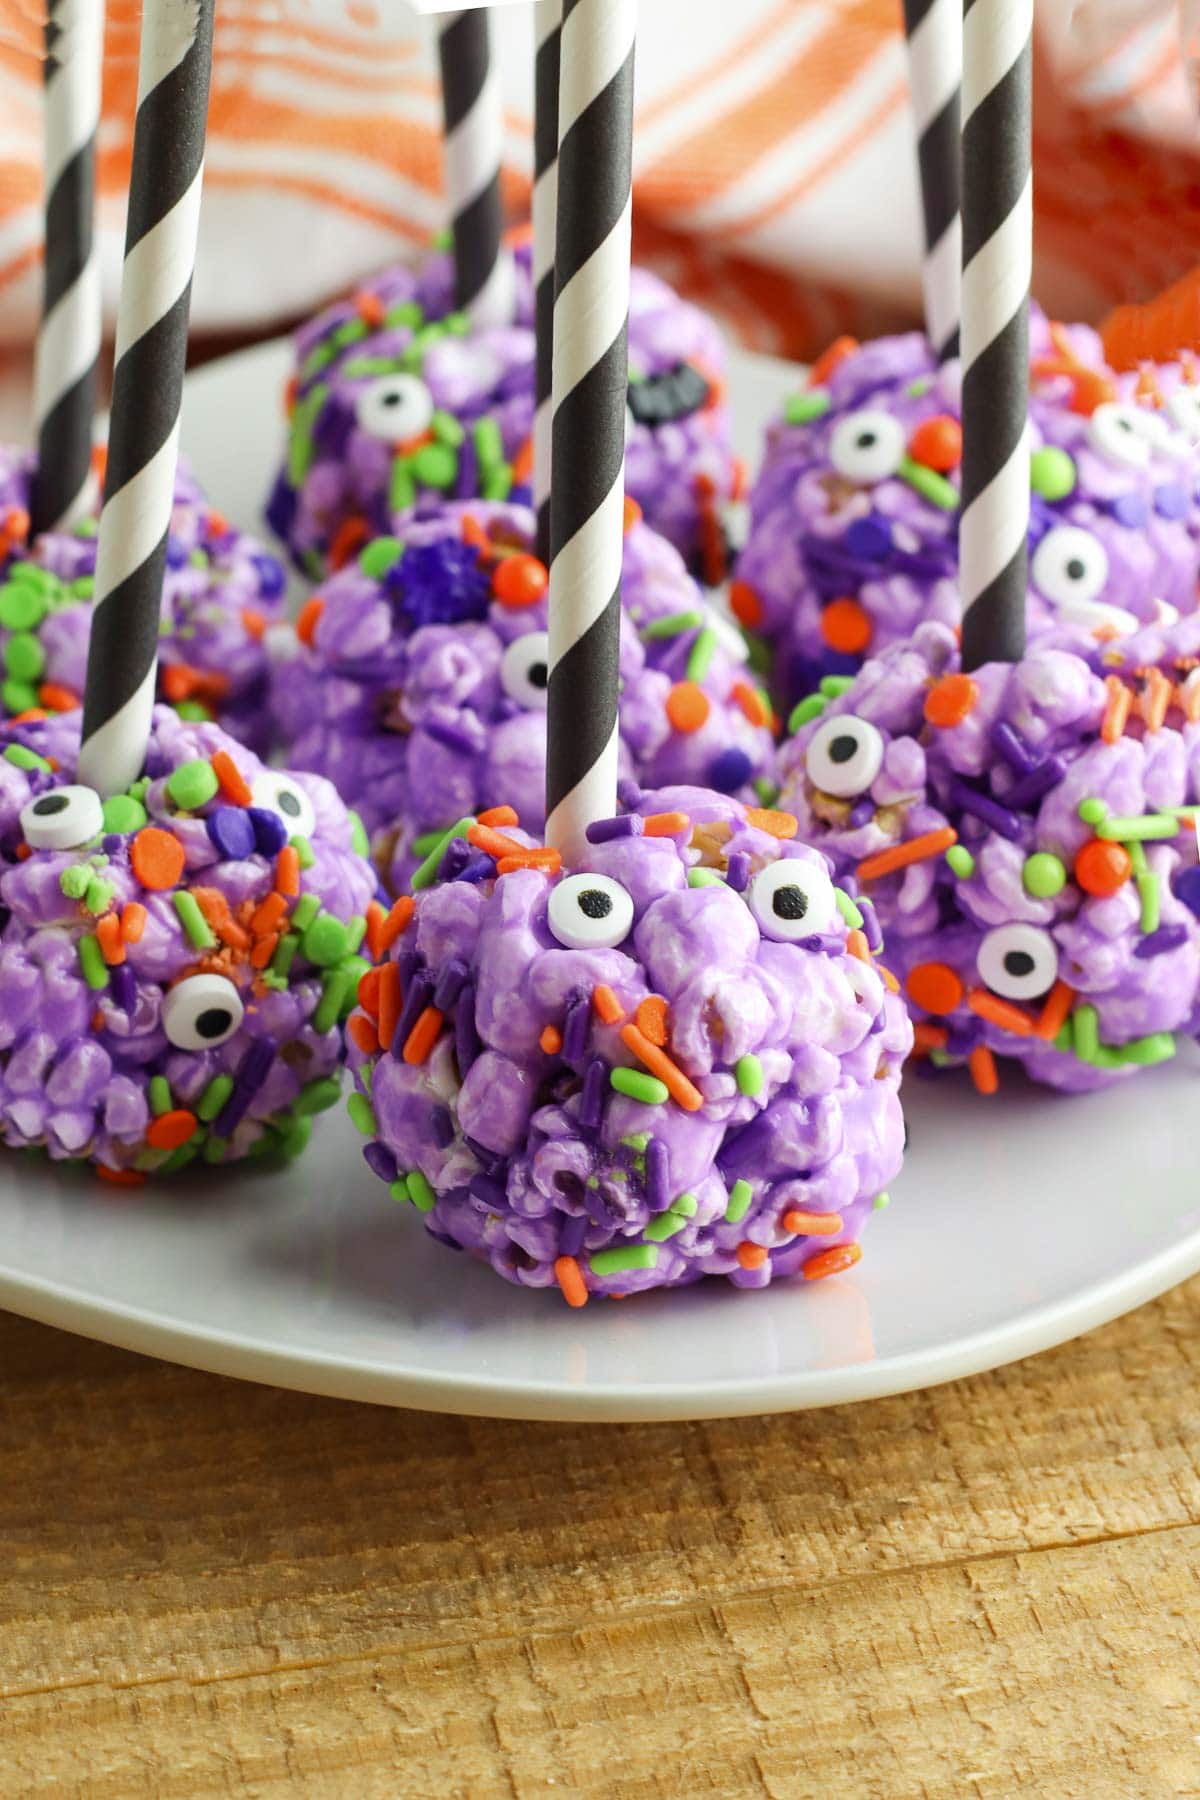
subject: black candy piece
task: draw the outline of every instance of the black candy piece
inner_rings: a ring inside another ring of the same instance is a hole
[[[637,422],[652,427],[674,422],[691,416],[709,401],[711,390],[710,383],[692,364],[681,362],[671,369],[629,384],[628,391],[629,408]]]

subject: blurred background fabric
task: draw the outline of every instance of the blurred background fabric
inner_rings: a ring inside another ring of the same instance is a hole
[[[918,204],[899,0],[642,0],[639,44],[635,206],[637,253],[757,349],[809,356],[839,330],[866,334],[918,319]],[[399,0],[218,0],[206,189],[193,308],[195,333],[250,336],[290,322],[391,258],[414,255],[442,225],[439,94],[430,25]],[[1196,93],[1197,0],[1038,0],[1035,111],[1036,293],[1053,314],[1096,320],[1116,303],[1146,299],[1200,262],[1200,141]],[[0,344],[28,342],[35,328],[40,282],[40,74],[43,0],[0,0]],[[105,290],[110,322],[115,306],[136,81],[138,0],[108,0],[103,134],[98,155]],[[527,208],[530,176],[531,8],[512,4],[491,15],[505,101],[507,198],[515,219]]]

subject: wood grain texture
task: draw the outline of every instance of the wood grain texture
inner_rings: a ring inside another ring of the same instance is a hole
[[[1200,1446],[1198,1280],[1114,1326],[1042,1358],[933,1392],[829,1412],[680,1426],[566,1427],[387,1412],[217,1380],[0,1316],[0,1793],[4,1796],[436,1796],[721,1796],[1135,1800],[1200,1793]]]

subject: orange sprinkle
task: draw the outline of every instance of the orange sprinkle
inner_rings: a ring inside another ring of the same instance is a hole
[[[612,988],[608,985],[601,983],[593,987],[591,999],[594,1011],[603,1023],[611,1025],[621,1022],[625,1016],[624,1009]]]
[[[1151,668],[1146,674],[1145,685],[1139,698],[1138,709],[1148,732],[1155,733],[1162,729],[1173,697],[1173,685],[1167,676],[1157,668]]]
[[[670,1095],[684,1111],[699,1111],[703,1105],[703,1097],[690,1080],[665,1052],[657,1046],[634,1024],[628,1024],[621,1029],[621,1040],[632,1053],[637,1056],[647,1069],[667,1086]]]
[[[346,566],[371,536],[369,522],[359,514],[343,520],[330,543],[328,558],[331,571],[336,572]]]
[[[940,729],[952,728],[962,723],[974,709],[978,699],[978,685],[969,674],[954,673],[942,677],[929,688],[924,705],[924,718],[931,725]]]
[[[975,1087],[979,1093],[990,1096],[998,1090],[999,1084],[995,1061],[992,1051],[986,1045],[977,1045],[968,1056],[968,1068]]]
[[[552,1024],[547,1024],[541,1033],[539,1039],[539,1046],[545,1055],[556,1055],[562,1048],[562,1034],[558,1027]]]
[[[526,851],[526,846],[503,834],[477,822],[467,830],[467,842],[487,854],[498,858],[523,855]]]
[[[245,605],[241,610],[240,616],[243,627],[249,637],[257,641],[261,640],[265,635],[268,623],[264,614],[257,609]]]
[[[623,534],[627,534],[643,519],[643,511],[636,499],[627,494],[624,499],[623,516]]]
[[[121,934],[127,944],[140,942],[147,920],[147,910],[141,902],[131,901],[125,905],[122,911],[120,921]]]
[[[862,962],[870,963],[872,959],[869,944],[865,934],[861,929],[854,928],[848,932],[846,947],[849,954]]]
[[[901,992],[899,980],[892,971],[881,962],[876,961],[874,967],[883,981],[886,988],[892,993],[897,995]]]
[[[683,734],[689,734],[701,729],[709,717],[711,709],[708,697],[695,682],[684,680],[674,684],[668,694],[665,704],[665,709],[672,728]]]
[[[433,1049],[442,1028],[444,1014],[434,1006],[427,1006],[421,1014],[412,1028],[404,1045],[403,1059],[407,1065],[418,1065],[424,1063]]]
[[[121,935],[119,916],[112,912],[99,919],[96,925],[96,937],[106,964],[112,966],[122,964],[126,959],[126,947]]]
[[[255,940],[250,953],[250,962],[253,967],[260,970],[266,968],[274,955],[279,943],[279,932],[272,932]]]
[[[643,835],[651,837],[673,836],[689,830],[691,822],[687,814],[676,811],[647,815],[643,821]]]
[[[375,1025],[364,1013],[355,1012],[347,1022],[347,1033],[354,1045],[367,1056],[374,1055],[380,1048],[379,1040]]]
[[[61,712],[72,710],[80,705],[80,698],[74,691],[63,685],[54,683],[42,683],[37,690],[41,705],[52,711]]]
[[[276,889],[280,895],[290,898],[298,896],[300,889],[300,865],[298,851],[290,843],[279,851],[276,861]]]
[[[509,805],[501,805],[481,811],[477,816],[477,822],[488,828],[498,828],[506,826],[515,826],[519,824],[518,813]]]
[[[484,552],[491,551],[491,544],[478,520],[470,513],[463,515],[460,524],[460,534],[463,541]]]
[[[945,1048],[949,1038],[947,1028],[926,1022],[915,1022],[913,1027],[914,1037],[914,1053],[927,1053],[931,1050]]]
[[[1177,702],[1187,721],[1193,724],[1200,722],[1200,681],[1189,685],[1184,681],[1177,691]]]
[[[287,902],[282,894],[272,891],[265,896],[250,917],[250,928],[255,935],[274,932],[287,914]]]
[[[1023,1036],[1034,1035],[1036,1021],[1018,1006],[985,990],[975,989],[967,994],[967,1004],[970,1010],[983,1019],[1001,1029]]]
[[[951,827],[945,827],[924,833],[890,849],[879,852],[860,863],[857,872],[860,879],[869,881],[941,854],[957,841],[957,832]]]
[[[386,315],[386,309],[380,296],[368,290],[361,290],[354,296],[354,306],[359,318],[370,328],[376,328],[382,324]]]
[[[201,673],[185,663],[172,663],[163,666],[160,677],[160,683],[165,699],[172,704],[176,704],[187,699],[195,694],[202,680]]]
[[[47,716],[46,708],[34,707],[26,709],[19,713],[0,723],[0,728],[6,731],[17,725],[44,721]]]
[[[862,1250],[858,1243],[849,1243],[830,1247],[809,1259],[803,1266],[802,1273],[805,1281],[813,1281],[844,1272],[851,1268],[861,1260]]]
[[[400,975],[398,965],[393,962],[381,966],[378,972],[378,1036],[381,1049],[390,1049],[393,1044],[402,1009],[402,996]]]
[[[753,630],[762,624],[765,609],[756,591],[743,580],[735,580],[730,584],[729,595],[730,609],[736,618],[745,628]]]
[[[859,601],[848,595],[831,600],[821,611],[819,627],[824,642],[833,650],[846,655],[858,655],[866,651],[872,642],[874,628],[869,614]]]
[[[143,1185],[146,1179],[145,1175],[138,1170],[125,1168],[115,1169],[102,1164],[96,1164],[96,1172],[99,1178],[113,1185],[130,1187]]]
[[[307,645],[311,645],[316,628],[324,609],[324,600],[320,595],[314,595],[305,603],[297,617],[295,625],[296,634],[300,641]]]
[[[217,750],[209,760],[224,798],[232,804],[247,807],[253,803],[251,790],[230,754],[224,750]]]
[[[798,831],[798,820],[789,812],[771,808],[747,807],[745,816],[748,824],[780,840],[787,841],[796,836]]]
[[[162,1114],[151,1121],[146,1130],[146,1141],[153,1148],[163,1150],[174,1150],[186,1143],[194,1136],[198,1123],[195,1113],[185,1109],[175,1109]]]
[[[105,1015],[102,1010],[97,1009],[92,1015],[90,1021],[90,1029],[96,1033],[103,1033],[107,1028],[107,1020]]]
[[[1115,400],[1117,396],[1115,384],[1110,377],[1097,370],[1081,366],[1072,371],[1072,389],[1069,405],[1072,412],[1085,416],[1093,414],[1100,405]]]
[[[368,955],[373,962],[377,962],[383,953],[381,941],[381,935],[385,916],[383,907],[378,901],[373,899],[368,904],[366,910],[366,922],[365,943]]]
[[[832,342],[810,367],[808,378],[808,388],[814,388],[822,386],[844,360],[855,352],[859,346],[859,341],[851,335],[841,335]]]
[[[660,1048],[665,1048],[669,1042],[668,1023],[668,1003],[664,997],[652,994],[643,999],[638,1005],[635,1016],[636,1026],[652,1044]]]
[[[378,967],[367,970],[361,977],[356,992],[358,1004],[372,1020],[378,1019],[379,1010],[379,990],[381,971]]]
[[[130,860],[135,874],[143,887],[158,891],[174,887],[183,876],[186,858],[183,846],[173,834],[160,828],[148,826],[143,828],[133,837],[130,847]]]
[[[20,861],[27,860],[32,854],[32,847],[27,843],[23,842],[17,846],[14,852],[15,860]]]
[[[554,1264],[554,1270],[556,1278],[567,1304],[575,1308],[584,1306],[589,1298],[588,1291],[579,1264],[574,1257],[564,1255],[557,1258]]]
[[[770,722],[770,714],[760,694],[748,683],[738,680],[732,686],[730,692],[731,697],[751,725],[757,728],[769,726]]]
[[[1067,1020],[1075,997],[1075,990],[1062,979],[1056,981],[1045,1001],[1035,1026],[1035,1035],[1047,1041],[1052,1041]]]
[[[1111,744],[1119,740],[1125,729],[1132,706],[1132,693],[1116,675],[1110,675],[1104,680],[1108,696],[1100,733],[1102,741]]]
[[[383,920],[380,929],[380,953],[384,954],[401,934],[405,931],[415,912],[415,902],[411,896],[402,896],[394,904]]]
[[[930,961],[916,965],[908,974],[905,985],[912,1000],[924,1010],[936,1014],[952,1013],[962,1002],[964,991],[963,983],[953,968],[943,962]]]
[[[835,1235],[842,1231],[844,1225],[843,1216],[835,1212],[821,1213],[792,1208],[783,1215],[781,1222],[784,1229],[795,1234],[812,1235]]]
[[[502,875],[524,869],[532,869],[547,875],[557,874],[561,869],[561,854],[555,850],[537,847],[501,857],[497,860],[497,874]]]
[[[1073,871],[1076,883],[1087,893],[1096,897],[1106,897],[1116,893],[1131,877],[1133,864],[1128,850],[1118,842],[1093,838],[1083,845],[1075,857]]]
[[[745,1269],[750,1270],[759,1268],[766,1262],[768,1255],[767,1248],[744,1239],[737,1247],[736,1254],[738,1263]]]
[[[531,437],[527,437],[518,448],[512,460],[511,467],[512,480],[514,484],[526,483],[531,479],[533,468],[533,445]]]

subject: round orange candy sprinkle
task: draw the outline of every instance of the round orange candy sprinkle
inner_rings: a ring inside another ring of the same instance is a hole
[[[909,440],[908,451],[913,460],[937,472],[947,473],[960,465],[962,454],[962,427],[958,420],[947,414],[930,417],[916,426]]]
[[[666,1047],[668,1040],[668,1007],[666,999],[658,995],[649,995],[639,1003],[635,1016],[637,1027],[650,1042],[660,1048]]]
[[[833,599],[822,611],[820,621],[821,634],[826,644],[833,650],[846,654],[860,654],[869,647],[873,636],[873,626],[869,615],[860,603],[850,596]]]
[[[623,532],[627,534],[643,519],[643,512],[639,503],[631,495],[626,495],[624,499],[623,516]]]
[[[198,1123],[195,1113],[185,1109],[176,1109],[165,1112],[151,1121],[146,1132],[146,1141],[153,1148],[163,1150],[174,1150],[187,1143],[195,1133]]]
[[[132,840],[130,848],[130,860],[134,872],[143,887],[153,890],[164,890],[174,887],[183,876],[185,865],[185,852],[182,844],[173,834],[160,828],[149,826],[139,831]]]
[[[729,603],[731,611],[740,623],[748,629],[755,629],[763,622],[764,610],[761,600],[755,590],[743,580],[733,580],[729,590]]]
[[[492,574],[492,588],[494,596],[501,604],[514,609],[534,605],[544,597],[548,587],[548,573],[544,564],[535,556],[525,553],[518,553],[501,559]]]
[[[963,983],[953,968],[942,962],[931,961],[918,964],[908,974],[905,984],[910,998],[924,1010],[933,1014],[950,1014],[961,1004],[964,994]]]
[[[1120,843],[1094,838],[1085,843],[1076,856],[1073,869],[1076,882],[1086,893],[1096,897],[1107,897],[1117,892],[1132,875],[1132,861],[1126,848]]]
[[[675,684],[668,694],[665,707],[669,721],[676,731],[686,734],[699,730],[706,722],[710,713],[710,702],[701,688],[694,682],[684,680]]]
[[[926,696],[923,715],[928,723],[940,729],[951,728],[963,722],[973,710],[978,698],[978,686],[971,676],[961,673],[943,676],[931,686]]]

